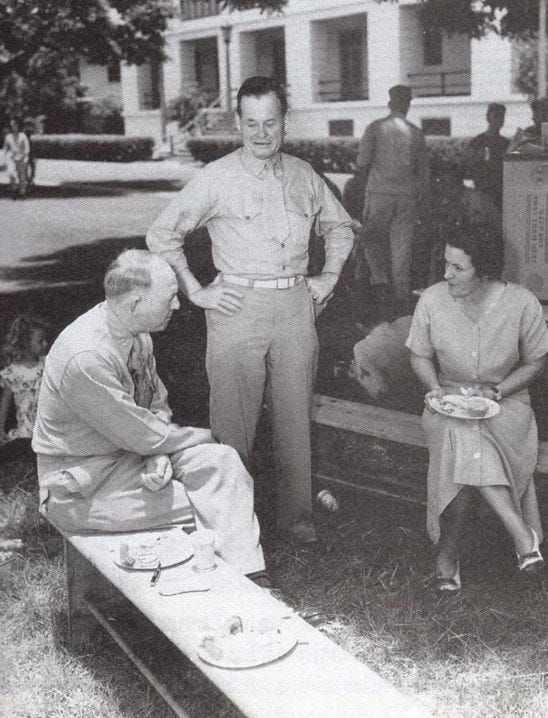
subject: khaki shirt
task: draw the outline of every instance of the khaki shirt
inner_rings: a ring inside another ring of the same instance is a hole
[[[420,130],[402,116],[393,114],[369,124],[360,142],[357,160],[358,167],[362,168],[369,172],[366,190],[370,192],[407,195],[415,197],[420,196],[424,191],[429,178],[429,170],[424,136]]]
[[[153,252],[170,253],[167,257],[178,272],[187,266],[184,250],[185,236],[200,227],[207,226],[212,242],[213,261],[217,270],[223,273],[258,278],[281,277],[307,273],[309,240],[312,227],[325,241],[326,260],[323,270],[339,274],[353,244],[351,219],[320,177],[314,172],[309,164],[295,157],[281,153],[276,163],[281,163],[281,177],[289,235],[283,243],[269,236],[263,222],[263,197],[262,178],[266,163],[249,156],[242,148],[202,168],[156,220],[147,234],[147,245]]]

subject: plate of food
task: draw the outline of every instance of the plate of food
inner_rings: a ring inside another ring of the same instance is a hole
[[[114,563],[123,569],[138,570],[156,570],[160,564],[164,568],[185,562],[193,556],[193,550],[192,543],[184,532],[176,530],[160,533],[142,534],[131,541],[123,541],[111,550]]]
[[[223,626],[213,631],[204,633],[197,648],[197,652],[200,659],[209,664],[224,668],[247,668],[262,665],[273,661],[289,653],[298,642],[298,638],[280,625],[274,625],[267,621],[263,627],[258,623],[248,623],[240,617],[236,615],[227,620]]]
[[[432,397],[429,401],[431,407],[437,412],[441,414],[452,418],[474,420],[488,419],[493,417],[500,412],[500,406],[497,402],[483,397],[459,395],[446,395],[442,398]]]

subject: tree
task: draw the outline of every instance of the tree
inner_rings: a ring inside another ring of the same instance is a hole
[[[63,110],[73,111],[83,91],[78,85],[77,64],[80,57],[95,64],[107,64],[122,60],[130,64],[142,64],[146,62],[161,62],[164,58],[164,33],[175,6],[175,0],[0,0],[0,122],[10,113],[61,115]],[[288,0],[219,0],[219,7],[240,10],[256,8],[270,12],[281,10]]]
[[[505,37],[524,37],[538,31],[539,5],[539,0],[418,0],[422,3],[421,12],[423,20],[426,26],[442,29],[449,34],[456,33],[463,33],[471,37],[480,38],[488,32],[493,31]],[[380,2],[391,2],[394,0],[376,0]]]

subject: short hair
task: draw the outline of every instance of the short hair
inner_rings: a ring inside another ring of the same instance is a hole
[[[242,98],[246,96],[253,96],[259,98],[273,92],[280,102],[282,115],[286,114],[288,108],[287,97],[285,91],[282,86],[271,77],[263,76],[253,76],[247,78],[241,85],[237,94],[237,113],[241,117],[241,106]]]
[[[533,100],[530,104],[531,110],[534,112],[538,112],[541,116],[542,121],[548,121],[548,97],[542,97]]]
[[[500,103],[489,103],[487,109],[486,113],[487,117],[491,114],[503,115],[504,116],[506,112],[506,106]]]
[[[390,101],[398,105],[405,104],[410,104],[412,97],[412,92],[410,87],[406,85],[396,85],[389,88],[389,95]]]
[[[504,265],[503,245],[501,235],[490,226],[485,224],[477,224],[464,227],[453,233],[446,243],[447,245],[457,249],[461,249],[465,254],[469,256],[478,277],[493,279],[500,279]]]
[[[154,265],[163,264],[167,267],[170,266],[163,258],[147,250],[128,249],[122,252],[109,266],[106,271],[103,284],[106,299],[115,299],[135,289],[143,289],[148,290],[152,285],[152,279],[151,270]]]

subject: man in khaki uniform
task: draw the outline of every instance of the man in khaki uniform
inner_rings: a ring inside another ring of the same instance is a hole
[[[208,331],[206,365],[210,386],[210,422],[214,437],[236,448],[245,461],[251,456],[258,421],[265,396],[270,404],[277,486],[277,528],[299,542],[314,543],[317,537],[312,519],[310,424],[311,403],[318,347],[315,325],[315,308],[324,304],[331,296],[354,240],[349,216],[308,163],[280,151],[288,122],[286,94],[268,77],[250,77],[240,87],[237,102],[238,120],[244,147],[202,168],[153,224],[147,235],[148,248],[162,254],[175,270],[182,290],[195,305],[205,308]],[[188,268],[184,250],[185,237],[200,226],[207,226],[211,238],[214,263],[219,273],[213,283],[203,288]],[[312,226],[325,240],[326,261],[320,275],[307,277],[309,236]]]
[[[426,195],[429,175],[425,141],[422,132],[405,118],[411,102],[411,92],[409,86],[397,85],[389,89],[389,104],[390,114],[369,124],[360,142],[357,160],[358,170],[367,176],[363,222],[364,250],[369,266],[371,284],[384,290],[378,290],[382,297],[381,301],[385,304],[395,297],[404,314],[410,297],[410,272],[412,244],[418,217],[418,209]]]

